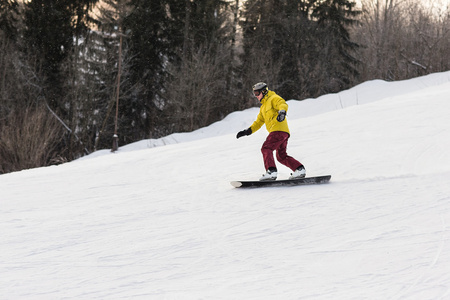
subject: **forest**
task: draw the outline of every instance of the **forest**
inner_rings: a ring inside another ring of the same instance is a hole
[[[76,159],[100,149],[117,150],[119,146],[144,139],[157,138],[176,132],[192,131],[222,119],[229,113],[258,105],[250,89],[255,82],[264,81],[283,98],[301,100],[347,89],[367,80],[378,79],[390,81],[407,79],[450,69],[450,4],[436,0],[363,0],[359,3],[348,0],[41,0],[0,0],[0,174],[36,167],[59,164]]]

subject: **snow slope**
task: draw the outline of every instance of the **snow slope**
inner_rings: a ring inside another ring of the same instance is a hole
[[[348,91],[302,102],[290,102],[288,117],[292,135],[288,152],[306,165],[308,175],[333,174],[332,181],[328,185],[250,189],[234,189],[228,181],[239,179],[256,179],[263,171],[260,147],[267,133],[263,129],[251,136],[236,140],[236,131],[247,127],[256,115],[257,109],[233,113],[223,121],[189,134],[180,134],[161,140],[145,141],[124,147],[116,154],[103,151],[84,159],[58,166],[29,170],[0,176],[0,299],[450,299],[450,127],[450,71],[401,82],[387,83],[380,81],[368,82]],[[288,177],[289,169],[279,166],[280,179]]]

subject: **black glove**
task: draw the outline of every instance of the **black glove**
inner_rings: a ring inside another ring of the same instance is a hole
[[[251,128],[250,128],[243,130],[237,133],[236,137],[237,139],[244,136],[247,136],[252,134],[252,132]]]
[[[286,111],[285,110],[281,110],[278,112],[277,121],[280,122],[281,122],[285,120],[286,115]]]

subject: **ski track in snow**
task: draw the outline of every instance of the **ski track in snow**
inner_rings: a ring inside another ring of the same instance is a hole
[[[339,299],[450,299],[450,227],[450,130],[448,114],[450,110],[450,71],[396,83],[369,82],[342,93],[290,104],[288,115],[291,134],[288,152],[304,163],[309,176],[332,174],[331,183],[322,185],[249,189],[234,189],[228,181],[256,179],[263,172],[260,147],[267,134],[263,129],[249,137],[236,140],[235,132],[249,126],[258,113],[256,109],[233,113],[223,121],[193,133],[179,134],[160,140],[144,141],[123,147],[116,155],[105,151],[64,165],[23,171],[0,176],[0,299]],[[279,166],[280,179],[288,178],[290,170]]]

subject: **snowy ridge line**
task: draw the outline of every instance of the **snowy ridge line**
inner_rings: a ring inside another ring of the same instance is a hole
[[[382,80],[374,80],[362,83],[354,87],[335,94],[329,94],[321,96],[317,98],[310,98],[300,101],[292,99],[287,101],[289,106],[288,116],[290,120],[314,116],[316,115],[357,105],[361,105],[403,94],[407,91],[412,92],[450,82],[450,71],[447,72],[435,73],[416,78],[401,81],[389,82]],[[130,151],[151,148],[197,140],[222,135],[231,134],[249,126],[256,116],[259,109],[255,107],[243,111],[233,112],[220,121],[214,123],[206,127],[191,132],[181,133],[176,133],[157,139],[149,139],[133,143],[119,148],[119,151]]]

